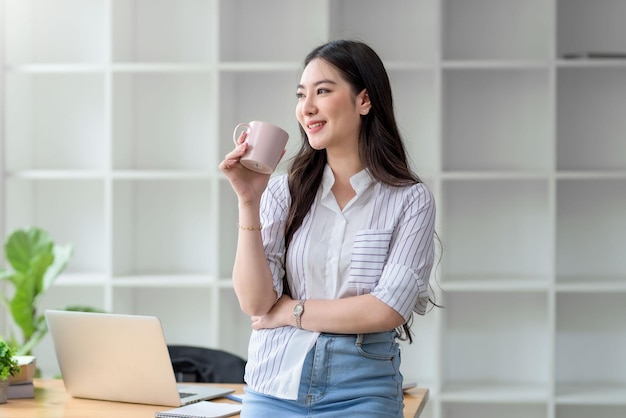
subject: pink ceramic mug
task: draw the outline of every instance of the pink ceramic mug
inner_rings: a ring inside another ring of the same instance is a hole
[[[270,174],[273,172],[281,158],[284,149],[288,140],[288,133],[281,128],[268,122],[256,121],[252,121],[248,123],[241,123],[236,126],[233,133],[233,139],[235,143],[243,131],[239,132],[240,128],[245,127],[247,132],[246,142],[248,143],[248,150],[240,160],[241,164],[250,170],[265,174]]]

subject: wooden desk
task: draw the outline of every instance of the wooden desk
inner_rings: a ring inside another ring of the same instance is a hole
[[[62,380],[42,379],[35,379],[35,399],[20,399],[10,400],[5,404],[0,404],[0,418],[128,418],[153,418],[156,411],[163,411],[173,408],[165,406],[146,405],[72,398],[66,393]],[[420,388],[415,388],[405,392],[405,401],[404,418],[418,418],[428,398],[428,389]],[[235,393],[243,393],[243,384],[219,384],[235,389]],[[234,402],[223,398],[217,401],[233,403]]]

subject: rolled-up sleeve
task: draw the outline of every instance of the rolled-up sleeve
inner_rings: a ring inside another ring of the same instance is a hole
[[[425,314],[429,298],[429,281],[434,259],[435,207],[434,197],[428,188],[421,183],[411,188],[409,193],[403,196],[402,203],[397,205],[395,212],[398,217],[390,243],[388,257],[379,280],[371,294],[394,309],[408,321],[413,311],[421,315]]]

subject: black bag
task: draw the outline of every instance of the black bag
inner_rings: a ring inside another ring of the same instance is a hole
[[[200,347],[177,345],[169,345],[168,348],[175,375],[178,382],[226,383],[244,383],[244,374],[246,361],[239,356],[224,351]]]

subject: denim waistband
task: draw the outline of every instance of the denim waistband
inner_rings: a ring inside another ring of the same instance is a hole
[[[326,337],[333,338],[353,338],[356,340],[356,344],[359,345],[365,342],[371,343],[376,342],[380,342],[384,341],[395,340],[399,335],[395,329],[390,331],[386,331],[373,333],[353,334],[329,333],[326,332],[320,333],[320,338]]]

